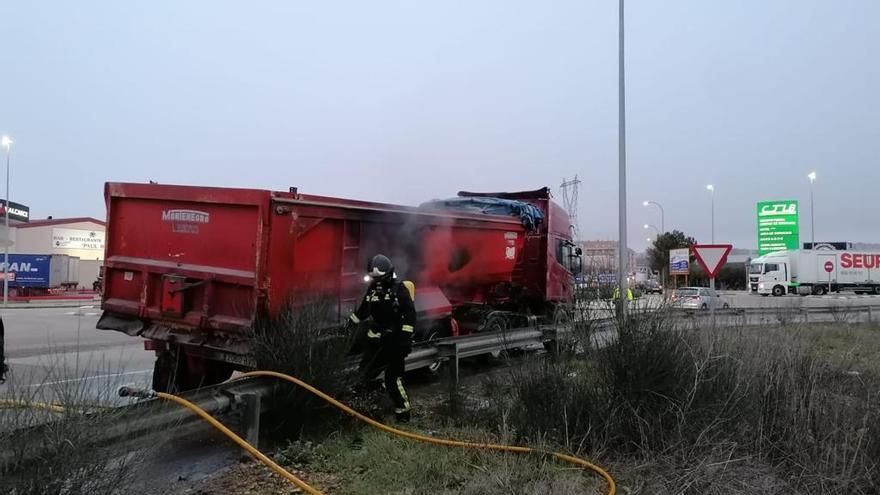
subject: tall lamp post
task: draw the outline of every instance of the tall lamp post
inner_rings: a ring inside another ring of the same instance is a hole
[[[715,241],[714,237],[715,231],[714,213],[715,197],[715,190],[714,185],[710,184],[705,187],[711,194],[711,242],[713,245]]]
[[[624,13],[624,0],[619,0],[619,57],[618,61],[619,77],[619,156],[618,171],[619,193],[619,223],[618,246],[618,286],[619,296],[618,301],[619,315],[621,323],[625,322],[627,288],[628,284],[627,276],[628,272],[626,200],[626,151],[625,98]]]
[[[655,232],[657,237],[658,236],[661,234],[660,228],[659,230],[656,226],[648,224],[644,224],[643,227],[645,230],[649,229],[653,229]]]
[[[817,176],[815,170],[807,175],[810,182],[810,206],[811,228],[811,242],[812,244],[811,249],[815,249],[815,236],[814,213],[813,184]]]
[[[653,205],[660,209],[661,219],[661,224],[660,229],[661,233],[666,233],[665,226],[665,213],[662,205],[657,202],[653,201],[644,201],[642,206],[648,207],[646,206]]]
[[[13,142],[9,136],[4,135],[0,140],[0,145],[6,150],[6,191],[5,217],[4,221],[5,225],[6,237],[4,251],[4,271],[3,294],[3,305],[8,306],[9,278],[9,245],[11,238],[9,228],[9,209],[10,205],[9,192],[10,164],[11,146]]]

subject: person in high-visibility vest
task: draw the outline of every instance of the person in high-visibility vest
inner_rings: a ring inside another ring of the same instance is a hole
[[[627,302],[632,302],[633,300],[633,294],[632,289],[628,287],[627,290]],[[616,287],[613,292],[612,299],[618,299],[620,296],[619,288]]]

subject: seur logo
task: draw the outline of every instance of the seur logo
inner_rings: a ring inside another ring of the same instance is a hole
[[[777,203],[775,204],[767,204],[762,207],[759,216],[793,215],[797,214],[797,203]]]
[[[195,210],[176,209],[174,210],[164,210],[162,213],[162,220],[166,222],[181,222],[206,224],[210,222],[210,217],[209,213]]]

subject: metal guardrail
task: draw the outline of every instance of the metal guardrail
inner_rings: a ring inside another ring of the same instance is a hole
[[[458,383],[460,359],[533,346],[564,338],[569,326],[536,325],[532,327],[490,332],[440,339],[415,345],[405,363],[408,371],[430,367],[442,362],[448,364],[453,385]],[[192,424],[198,419],[188,411],[158,400],[148,400],[102,413],[108,422],[88,440],[96,447],[133,439],[155,432]],[[256,442],[260,413],[269,410],[261,404],[261,399],[268,396],[278,384],[262,379],[247,379],[207,387],[181,395],[213,415],[222,416],[238,415],[240,425],[248,439]],[[880,313],[880,307],[863,305],[822,308],[787,306],[765,308],[716,309],[716,325],[721,326],[781,324],[800,322],[875,322],[875,313]],[[44,424],[7,434],[6,441],[19,448],[0,450],[0,466],[31,460],[38,458],[41,439],[53,431],[53,424]],[[598,345],[608,345],[616,336],[616,322],[614,318],[590,319],[590,331]],[[709,311],[662,308],[669,317],[676,318],[685,324],[704,325],[711,316]],[[658,311],[644,311],[644,315],[653,315]]]

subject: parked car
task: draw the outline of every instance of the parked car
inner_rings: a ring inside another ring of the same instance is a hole
[[[675,307],[686,309],[709,309],[714,306],[716,308],[729,308],[729,304],[723,301],[719,294],[712,289],[703,287],[685,287],[676,289],[673,295],[672,300]]]

